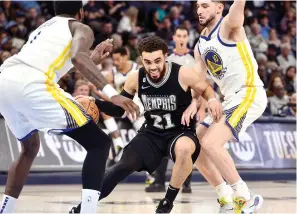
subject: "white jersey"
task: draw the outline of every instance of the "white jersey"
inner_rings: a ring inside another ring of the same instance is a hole
[[[72,18],[54,17],[43,24],[31,33],[27,42],[18,54],[6,60],[2,66],[1,65],[0,71],[6,68],[19,64],[23,64],[36,69],[44,73],[48,76],[50,80],[56,82],[68,72],[73,66],[71,62],[71,57],[70,50],[72,42],[72,35],[69,28],[69,20],[76,20]]]
[[[183,66],[186,66],[193,67],[195,64],[194,52],[193,51],[189,51],[188,53],[181,55],[178,54],[174,52],[171,53],[167,59],[167,61],[173,62]]]
[[[200,36],[199,40],[195,47],[199,52],[212,78],[220,88],[221,92],[225,97],[225,101],[227,99],[242,89],[248,87],[263,87],[263,83],[260,78],[257,71],[258,70],[258,66],[254,56],[250,45],[247,39],[241,42],[233,43],[225,41],[224,39],[220,37],[219,32],[222,19],[221,20],[209,35],[208,37],[204,36]]]
[[[127,78],[129,73],[137,71],[138,67],[138,64],[135,62],[131,61],[132,65],[131,69],[125,74],[122,73],[118,71],[116,67],[114,66],[112,69],[113,74],[114,78],[114,83],[115,87],[118,92],[121,92],[123,86]]]

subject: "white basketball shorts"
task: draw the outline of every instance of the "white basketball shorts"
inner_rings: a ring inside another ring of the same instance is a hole
[[[248,87],[239,91],[227,99],[222,103],[223,111],[226,116],[226,124],[230,127],[235,138],[239,141],[238,137],[241,132],[245,132],[248,126],[250,125],[262,115],[266,108],[267,104],[267,98],[265,89],[262,87]],[[201,124],[207,127],[209,127],[213,122],[212,116],[208,115]]]
[[[46,74],[34,68],[21,64],[4,69],[0,75],[0,112],[14,135],[21,141],[22,141],[33,133],[38,130],[43,131],[48,131],[51,133],[62,133],[79,127],[84,125],[91,119],[77,102],[75,102],[71,95],[62,90],[57,84],[50,80]]]

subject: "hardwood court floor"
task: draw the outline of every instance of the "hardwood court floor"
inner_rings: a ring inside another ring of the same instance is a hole
[[[26,186],[17,204],[16,213],[67,213],[71,207],[79,202],[80,198],[80,185],[52,185],[48,186]],[[101,201],[98,207],[98,212],[103,213],[149,213],[153,214],[159,200],[163,198],[164,193],[144,193],[145,184],[120,184],[109,197]],[[262,209],[257,213],[296,213],[296,182],[248,182],[251,189],[264,197],[265,201]],[[193,190],[193,194],[185,194],[179,193],[174,206],[172,213],[197,213],[201,214],[212,213],[216,213],[218,206],[216,199],[216,195],[213,189],[206,183],[192,183]],[[2,194],[5,188],[1,186],[0,191]]]

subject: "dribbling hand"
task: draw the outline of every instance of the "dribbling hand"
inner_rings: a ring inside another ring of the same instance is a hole
[[[135,120],[138,118],[140,114],[140,110],[138,105],[133,102],[134,101],[126,97],[120,95],[116,95],[111,97],[111,102],[121,107],[125,110],[128,115]]]

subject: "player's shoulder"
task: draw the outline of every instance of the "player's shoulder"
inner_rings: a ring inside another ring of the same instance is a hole
[[[86,34],[93,34],[93,32],[91,28],[87,25],[80,22],[76,20],[69,20],[69,27],[72,34],[73,36],[75,32],[80,32]]]

